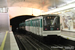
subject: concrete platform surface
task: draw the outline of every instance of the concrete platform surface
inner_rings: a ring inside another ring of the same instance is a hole
[[[0,47],[1,45],[3,40],[5,36],[6,32],[0,32]]]
[[[13,32],[5,31],[7,32],[1,32],[0,35],[0,50],[19,50],[17,43],[14,36]]]

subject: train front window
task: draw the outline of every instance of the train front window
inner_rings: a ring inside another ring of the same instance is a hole
[[[59,17],[57,16],[50,16],[46,17],[43,17],[43,30],[58,30],[56,29],[60,26],[57,26],[60,24]]]

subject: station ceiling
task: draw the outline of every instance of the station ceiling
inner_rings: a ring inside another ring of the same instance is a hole
[[[4,6],[2,7],[6,6],[11,7],[25,7],[34,8],[42,10],[47,11],[50,9],[60,7],[69,3],[74,2],[75,2],[75,0],[0,0],[0,7]],[[6,1],[7,1],[7,2],[6,3]]]
[[[8,7],[17,6],[22,7],[20,6],[25,7],[34,8],[42,10],[47,11],[50,9],[60,7],[67,4],[75,1],[75,0],[7,0],[8,6]]]

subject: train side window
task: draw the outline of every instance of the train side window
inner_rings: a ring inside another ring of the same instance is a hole
[[[38,19],[36,22],[37,24],[36,24],[38,28]]]
[[[40,27],[42,27],[42,19],[40,19]]]
[[[38,27],[40,27],[40,20],[38,18]]]
[[[33,25],[33,20],[32,22],[32,27]]]

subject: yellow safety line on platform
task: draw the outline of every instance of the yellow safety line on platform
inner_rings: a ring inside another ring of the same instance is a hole
[[[6,31],[6,33],[2,43],[0,47],[0,50],[3,50],[4,48],[4,46],[6,39],[8,31]]]

